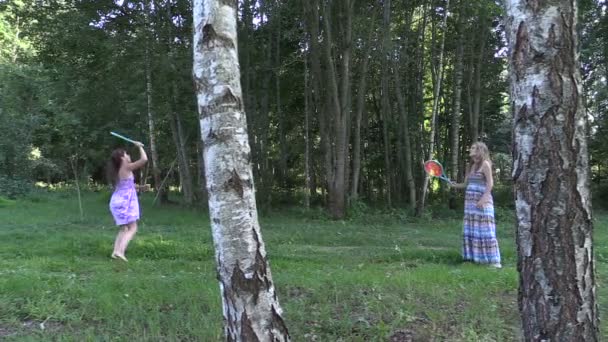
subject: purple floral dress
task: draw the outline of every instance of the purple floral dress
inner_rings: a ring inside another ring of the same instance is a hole
[[[122,179],[120,179],[116,185],[109,205],[110,210],[117,225],[125,225],[137,221],[140,217],[140,212],[137,194],[133,177]]]

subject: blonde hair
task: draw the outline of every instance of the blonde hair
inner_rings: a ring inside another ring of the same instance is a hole
[[[492,163],[489,150],[487,146],[484,142],[478,141],[471,145],[471,147],[477,147],[477,149],[479,153],[481,161],[479,166],[477,167],[479,168],[484,161],[488,161],[491,168],[492,164]],[[475,163],[475,161],[471,160],[467,174],[467,175],[474,171]]]

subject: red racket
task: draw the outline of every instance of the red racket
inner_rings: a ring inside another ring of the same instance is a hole
[[[452,183],[451,179],[445,175],[444,170],[442,166],[438,161],[434,160],[429,160],[424,163],[424,168],[426,173],[433,177],[435,177],[441,179],[450,183]]]

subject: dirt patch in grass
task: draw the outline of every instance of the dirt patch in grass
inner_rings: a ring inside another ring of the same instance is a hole
[[[389,342],[412,342],[416,336],[415,332],[411,330],[405,329],[400,329],[395,331],[394,331],[389,338]]]

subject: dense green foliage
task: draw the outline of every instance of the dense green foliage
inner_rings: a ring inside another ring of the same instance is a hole
[[[49,0],[30,2],[7,0],[0,2],[0,123],[5,133],[0,136],[0,190],[6,197],[15,195],[5,180],[57,182],[72,179],[71,159],[75,159],[80,179],[104,183],[103,168],[110,150],[123,144],[107,134],[112,129],[146,142],[149,138],[147,115],[149,110],[155,121],[160,173],[169,175],[168,184],[180,186],[179,168],[171,168],[177,155],[175,113],[181,121],[183,144],[196,188],[204,189],[198,126],[192,82],[191,4],[185,0],[97,1]],[[420,196],[423,173],[418,164],[427,157],[435,85],[437,81],[441,41],[445,35],[434,154],[448,166],[452,147],[451,127],[456,103],[455,90],[459,87],[459,172],[465,169],[466,148],[475,134],[488,143],[493,153],[499,181],[508,183],[510,166],[510,112],[507,106],[505,47],[500,5],[485,1],[451,1],[446,28],[441,26],[445,2],[423,0],[392,4],[387,46],[383,41],[383,2],[356,1],[353,13],[349,103],[346,196],[381,203],[392,197],[392,204],[401,207],[407,203],[407,184],[403,177],[406,167],[405,154],[411,154],[416,190]],[[242,79],[260,205],[273,203],[300,204],[309,187],[314,201],[325,203],[331,169],[331,128],[338,125],[330,108],[328,62],[320,56],[320,75],[314,73],[315,52],[310,49],[311,15],[300,0],[266,1],[240,0],[239,32]],[[604,0],[580,0],[581,47],[587,107],[593,119],[591,150],[594,180],[600,182],[606,169],[606,69],[606,5]],[[364,98],[361,122],[361,174],[357,194],[348,186],[354,167],[357,100]],[[344,31],[345,14],[337,4],[326,8],[321,1],[318,10],[320,17],[326,12],[335,37]],[[388,82],[389,112],[384,113],[382,88],[384,55],[388,48],[396,64],[387,71],[401,79],[400,87],[392,77]],[[404,97],[412,151],[406,150],[397,91]],[[336,38],[330,45],[331,60],[339,67],[344,43]],[[146,87],[146,59],[150,59],[151,105],[148,109]],[[310,185],[306,185],[306,133],[309,137]],[[325,34],[326,22],[318,16],[320,38]],[[368,80],[363,95],[358,92],[361,78]],[[460,87],[455,77],[459,65],[463,68]],[[319,39],[319,52],[325,51],[326,39]],[[368,70],[363,75],[362,64],[370,56]],[[433,197],[443,198],[443,192],[434,192]],[[338,68],[338,82],[345,77]],[[142,177],[151,177],[150,171],[143,171]]]

